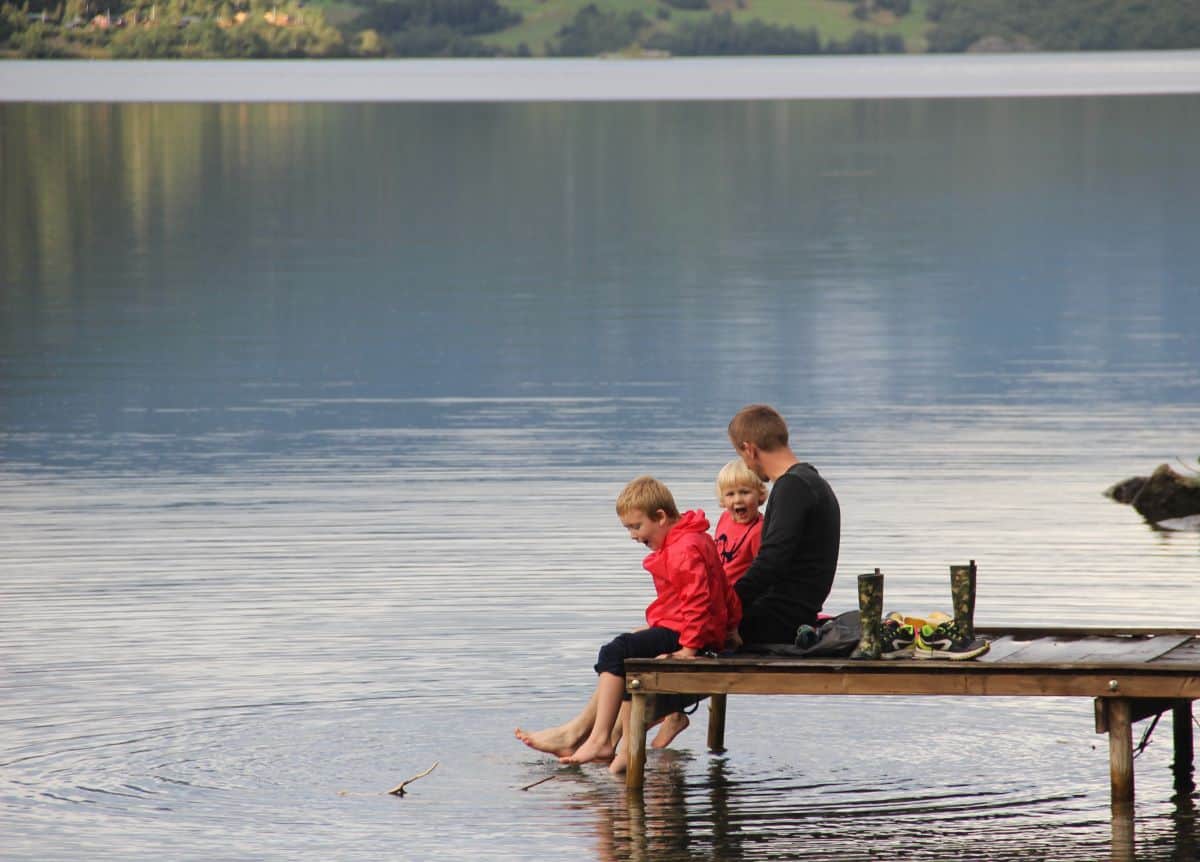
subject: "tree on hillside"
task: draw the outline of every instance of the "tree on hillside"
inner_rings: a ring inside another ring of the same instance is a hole
[[[456,57],[460,58],[496,56],[500,53],[498,49],[447,27],[417,27],[391,33],[386,39],[389,54],[399,57]]]
[[[997,38],[1009,44],[1029,44],[1038,49],[1055,51],[1184,49],[1200,47],[1200,2],[1193,0],[1059,0],[1048,4],[1042,0],[932,0],[926,14],[935,24],[928,37],[930,52],[964,52],[987,38]]]
[[[362,27],[374,29],[382,33],[392,33],[408,30],[448,30],[464,36],[475,36],[498,31],[521,23],[521,16],[502,6],[495,0],[387,0],[371,4],[358,22]]]
[[[508,28],[521,22],[521,16],[500,5],[496,0],[386,0],[372,4],[355,22],[356,27],[375,32],[385,53],[405,57],[475,57],[496,55],[500,51],[472,37]]]
[[[355,53],[360,56],[367,57],[380,57],[386,53],[387,47],[380,35],[375,30],[368,29],[358,32],[355,48]]]
[[[659,33],[648,42],[648,46],[682,56],[760,55],[789,55],[816,54],[821,52],[820,38],[815,28],[803,30],[793,27],[779,27],[754,19],[743,25],[734,21],[730,13],[724,12],[700,21],[682,23],[674,33]]]
[[[896,34],[886,34],[882,36],[862,30],[856,30],[846,41],[830,40],[825,47],[825,52],[832,54],[867,54],[890,53],[906,53],[906,46],[902,37]]]
[[[627,48],[637,42],[641,33],[651,22],[638,11],[625,14],[602,11],[594,4],[589,4],[579,11],[569,23],[559,29],[557,43],[552,52],[560,56],[594,56]]]
[[[855,17],[865,20],[874,11],[884,11],[889,12],[898,17],[903,17],[911,12],[912,0],[846,0],[855,5],[854,13]]]
[[[4,44],[15,34],[21,32],[25,25],[26,19],[18,8],[8,3],[4,3],[0,8],[0,45]]]

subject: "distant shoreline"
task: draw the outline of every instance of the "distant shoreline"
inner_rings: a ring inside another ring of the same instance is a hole
[[[742,58],[601,59],[133,61],[13,60],[0,62],[0,102],[471,102],[690,101],[900,98],[989,98],[1177,94],[1200,94],[1200,51]]]

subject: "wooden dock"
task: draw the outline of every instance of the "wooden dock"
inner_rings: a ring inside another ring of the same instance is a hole
[[[649,698],[661,693],[712,695],[707,744],[713,751],[723,751],[727,695],[732,694],[781,695],[988,696],[1090,697],[1095,703],[1096,733],[1108,733],[1112,803],[1132,803],[1134,792],[1132,728],[1137,721],[1169,711],[1173,716],[1175,788],[1191,792],[1194,760],[1192,701],[1200,697],[1200,631],[1176,629],[1004,628],[976,627],[976,633],[992,640],[990,651],[975,661],[901,659],[866,661],[761,657],[754,656],[687,660],[626,660],[627,689],[632,695],[627,788],[641,789],[644,777],[646,724]]]

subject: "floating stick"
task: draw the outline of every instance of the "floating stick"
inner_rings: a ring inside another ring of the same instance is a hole
[[[404,781],[386,792],[391,795],[401,796],[405,795],[405,786],[417,780],[430,774],[440,763],[436,761],[428,769]]]
[[[527,791],[543,783],[553,780],[556,776],[554,775],[549,775],[539,780],[520,788],[521,791]]]

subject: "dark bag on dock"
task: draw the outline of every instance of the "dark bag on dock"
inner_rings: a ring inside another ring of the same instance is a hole
[[[794,644],[751,644],[743,646],[739,653],[796,657],[849,657],[861,639],[861,618],[858,609],[845,612],[823,622],[816,630],[816,641],[806,646]]]

